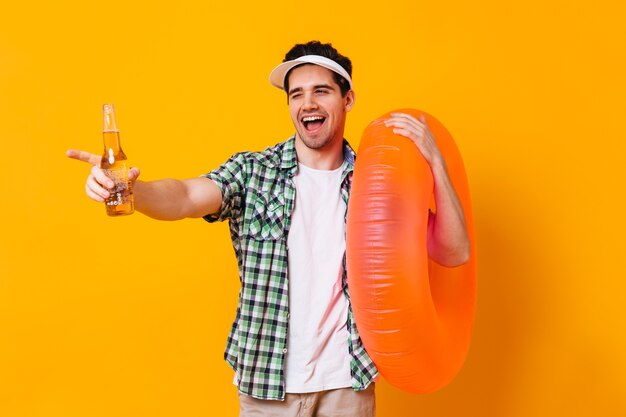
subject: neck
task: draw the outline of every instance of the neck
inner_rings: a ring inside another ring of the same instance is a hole
[[[319,170],[333,170],[339,168],[342,164],[344,160],[343,149],[343,140],[341,139],[332,141],[322,148],[318,149],[312,149],[306,146],[296,134],[295,146],[298,162],[308,167]]]
[[[104,131],[103,134],[104,143],[105,151],[106,153],[110,148],[115,155],[121,151],[120,144],[119,136],[119,132],[115,131]]]

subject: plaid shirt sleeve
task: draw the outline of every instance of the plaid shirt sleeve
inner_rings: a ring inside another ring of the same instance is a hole
[[[212,214],[204,216],[204,219],[209,222],[223,221],[227,219],[235,219],[240,217],[242,208],[246,181],[246,153],[243,152],[235,154],[219,167],[203,176],[210,179],[220,188],[222,195],[222,203],[219,213]]]

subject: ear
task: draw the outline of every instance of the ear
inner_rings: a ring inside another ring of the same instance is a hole
[[[347,92],[345,98],[344,96],[345,104],[345,111],[348,112],[351,110],[354,105],[355,101],[355,94],[353,90],[351,90]]]

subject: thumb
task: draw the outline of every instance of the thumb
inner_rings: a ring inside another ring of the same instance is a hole
[[[135,181],[138,177],[140,174],[140,169],[135,167],[131,167],[128,172],[128,179],[131,181]]]
[[[425,116],[424,114],[420,114],[419,119],[420,117],[420,121],[426,125],[427,125],[427,121]]]

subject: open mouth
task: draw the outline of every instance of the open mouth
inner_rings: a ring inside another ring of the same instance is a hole
[[[301,120],[304,127],[307,132],[312,132],[316,131],[321,128],[324,123],[326,119],[325,117],[321,116],[306,116]]]

